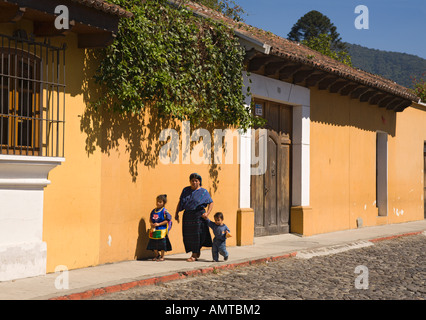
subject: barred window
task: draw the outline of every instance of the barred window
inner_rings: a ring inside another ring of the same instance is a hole
[[[63,157],[64,153],[65,77],[65,47],[61,48],[54,47],[47,43],[38,43],[32,40],[0,35],[0,148],[1,154],[10,154],[17,155]]]

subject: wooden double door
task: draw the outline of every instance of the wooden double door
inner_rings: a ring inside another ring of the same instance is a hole
[[[267,147],[266,172],[262,175],[251,175],[251,206],[254,210],[255,214],[255,236],[262,236],[287,233],[289,232],[289,223],[291,203],[291,184],[290,174],[292,115],[292,108],[286,105],[255,99],[255,111],[257,115],[265,118],[268,121],[264,127],[267,131],[266,143]],[[259,155],[259,142],[256,138],[255,149],[256,155]]]

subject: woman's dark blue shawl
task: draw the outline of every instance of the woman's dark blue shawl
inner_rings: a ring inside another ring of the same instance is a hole
[[[191,187],[185,187],[182,192],[180,198],[179,211],[186,210],[191,211],[195,210],[199,210],[206,207],[208,204],[213,202],[213,201],[209,193],[206,189],[200,187],[199,189],[195,190],[191,189]]]

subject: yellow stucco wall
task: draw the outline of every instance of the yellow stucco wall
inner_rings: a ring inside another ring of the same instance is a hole
[[[100,263],[132,259],[136,256],[136,258],[146,258],[152,254],[145,249],[148,241],[149,215],[155,204],[156,195],[167,194],[168,200],[166,206],[173,218],[180,194],[183,188],[189,185],[189,175],[193,172],[199,173],[203,178],[203,187],[207,189],[213,198],[214,204],[211,220],[215,211],[223,211],[225,218],[225,222],[231,230],[236,230],[238,203],[238,188],[230,181],[238,181],[238,171],[234,165],[226,165],[221,167],[218,178],[220,184],[215,192],[208,165],[181,165],[175,164],[165,165],[159,164],[154,168],[140,166],[136,182],[132,182],[132,178],[129,173],[128,156],[123,152],[118,153],[113,152],[108,156],[103,154],[102,167],[102,175],[100,243]],[[171,253],[177,253],[184,252],[182,237],[182,225],[173,220],[173,227],[169,235],[173,249]],[[227,244],[231,246],[236,245],[235,238],[230,238]],[[182,221],[182,211],[179,219]],[[210,258],[210,251],[206,255]]]
[[[397,223],[415,220],[420,220],[424,218],[424,156],[423,152],[426,141],[426,107],[418,104],[414,104],[403,112],[397,114],[396,136],[389,139],[389,206],[388,223]]]
[[[306,235],[356,228],[358,218],[363,219],[363,226],[372,226],[385,223],[397,223],[423,219],[423,144],[426,139],[426,113],[424,109],[410,107],[400,114],[336,94],[332,94],[313,88],[311,92],[310,161],[311,166],[310,201],[311,208],[309,230],[305,230]],[[376,203],[376,131],[388,132],[388,216],[378,218]]]
[[[65,163],[51,171],[49,178],[51,184],[45,189],[44,198],[43,239],[47,244],[47,272],[54,272],[57,265],[64,265],[69,269],[79,268],[105,263],[148,257],[153,254],[145,249],[148,241],[149,215],[155,204],[156,195],[167,193],[168,199],[167,208],[173,217],[180,193],[184,187],[189,185],[189,175],[193,172],[199,173],[203,178],[203,187],[209,191],[214,201],[213,213],[221,210],[225,216],[225,222],[234,234],[237,226],[238,194],[238,163],[219,165],[172,164],[164,165],[158,161],[159,144],[156,143],[162,128],[174,127],[180,135],[179,124],[161,124],[149,114],[142,118],[113,115],[91,109],[86,102],[95,100],[98,94],[91,78],[96,66],[92,63],[87,64],[85,55],[93,55],[77,47],[76,36],[71,34],[59,41],[67,42],[66,61],[67,67],[65,153]],[[170,237],[173,249],[172,253],[184,252],[181,223],[174,222]],[[236,245],[236,236],[228,240],[227,245],[232,246]],[[204,253],[210,258],[211,252]],[[236,156],[236,146],[233,151]]]
[[[57,265],[64,265],[69,269],[87,266],[96,265],[99,260],[99,254],[101,203],[101,164],[102,156],[100,152],[95,152],[89,156],[85,149],[86,143],[86,136],[80,131],[81,117],[85,107],[85,98],[83,94],[83,87],[85,79],[84,69],[85,51],[77,48],[77,37],[72,34],[58,40],[53,40],[58,43],[66,42],[68,47],[66,51],[66,95],[65,102],[66,106],[65,143],[65,162],[50,172],[49,177],[51,184],[45,188],[44,196],[43,227],[43,239],[47,244],[47,271],[52,273]]]

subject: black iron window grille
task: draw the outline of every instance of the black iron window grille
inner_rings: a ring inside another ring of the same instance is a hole
[[[0,154],[35,156],[58,157],[64,157],[65,109],[65,45],[61,47],[51,46],[49,42],[41,43],[24,37],[0,35]]]

